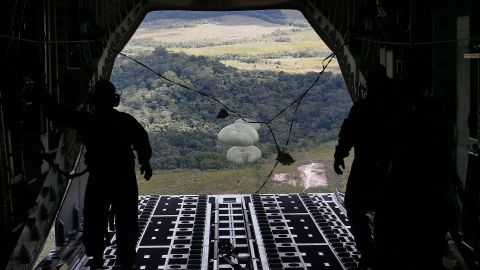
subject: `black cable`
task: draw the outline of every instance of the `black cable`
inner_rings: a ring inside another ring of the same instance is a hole
[[[149,67],[145,64],[121,52],[117,52],[122,56],[127,58],[144,67],[156,75],[165,80],[175,85],[179,86],[188,90],[193,91],[203,96],[211,99],[218,103],[224,107],[224,109],[241,117],[241,114],[232,109],[222,102],[219,99],[199,90],[193,88],[188,86],[185,84],[180,82],[176,82],[169,78],[164,76],[161,74],[155,71],[151,68]],[[260,121],[256,123],[266,123],[264,122],[260,122]]]
[[[306,95],[316,84],[319,80],[321,76],[324,72],[330,63],[333,59],[335,55],[335,52],[330,55],[321,62],[325,61],[325,59],[329,59],[329,60],[326,65],[323,65],[323,69],[322,70],[318,75],[316,79],[308,89],[297,99],[298,101],[293,114],[289,129],[289,132],[287,138],[286,143],[284,147],[283,152],[286,152],[290,139],[293,127],[293,125],[295,121],[295,117],[299,107],[303,99]]]
[[[272,129],[269,122],[261,121],[251,121],[252,117],[245,116],[229,107],[217,98],[210,95],[206,93],[188,86],[183,83],[173,81],[172,79],[168,78],[157,72],[145,64],[138,60],[112,48],[109,49],[116,51],[120,55],[127,58],[145,68],[161,78],[173,84],[183,88],[197,93],[203,96],[211,99],[222,106],[225,110],[237,116],[244,121],[248,123],[255,123],[264,124],[268,126],[271,135],[274,141],[277,151],[281,150],[280,149],[278,142]]]
[[[262,184],[255,192],[255,194],[258,194],[260,191],[266,184],[269,180],[271,176],[272,176],[275,169],[279,162],[277,159],[274,165],[271,170]]]
[[[285,112],[288,108],[292,106],[296,103],[302,100],[305,95],[313,88],[318,81],[321,75],[324,71],[326,67],[322,65],[323,68],[318,74],[315,80],[310,87],[308,87],[306,91],[305,91],[298,97],[294,100],[288,105],[283,109],[281,110],[267,122],[270,123],[279,116]],[[323,60],[322,59],[322,64],[324,60],[331,57],[331,56],[335,54],[333,53],[329,55]]]
[[[71,179],[79,177],[87,173],[88,171],[88,167],[81,171],[82,172],[74,173],[72,174],[59,168],[59,164],[54,163],[50,161],[46,160],[46,161],[53,169],[57,171],[61,174],[68,179]]]
[[[419,42],[395,42],[376,40],[367,38],[363,38],[357,37],[359,38],[353,38],[351,39],[359,40],[371,43],[375,43],[384,45],[409,46],[416,46],[429,45],[433,45],[449,43],[454,43],[462,41],[469,41],[480,40],[480,37],[473,37],[460,39],[444,40],[438,40]]]
[[[0,33],[0,38],[12,40],[25,42],[43,45],[51,45],[62,44],[83,43],[91,43],[100,41],[104,40],[102,38],[96,39],[76,40],[56,40],[44,41],[18,37],[1,34]]]
[[[435,45],[437,44],[452,43],[467,41],[471,41],[480,40],[480,37],[473,37],[457,39],[445,40],[437,40],[417,42],[403,42],[385,41],[366,38],[356,37],[357,38],[351,37],[351,39],[369,42],[374,43],[387,45],[410,46]],[[37,40],[30,39],[17,37],[10,35],[0,34],[0,38],[33,43],[45,45],[57,44],[80,43],[90,43],[100,41],[105,38],[94,39],[78,40],[51,40],[47,41]],[[346,40],[349,38],[347,37],[344,39]]]
[[[87,173],[88,171],[88,167],[87,167],[83,170],[81,172],[75,173],[72,174],[68,172],[61,169],[60,168],[59,164],[53,162],[53,157],[49,156],[46,152],[45,147],[42,142],[40,142],[41,150],[41,155],[42,159],[46,161],[49,165],[52,168],[68,179],[71,179],[79,177]]]

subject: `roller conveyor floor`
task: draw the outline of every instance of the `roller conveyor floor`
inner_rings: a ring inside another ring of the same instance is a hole
[[[164,196],[152,195],[139,197],[139,212],[140,232],[137,250],[137,269],[153,270],[164,269],[277,269],[306,269],[310,270],[327,269],[356,269],[358,257],[348,221],[335,193],[311,193],[305,194],[225,195],[192,195]],[[115,264],[115,235],[112,231],[112,245],[106,249],[104,269],[112,269]],[[70,269],[88,269],[89,257],[80,255],[78,260],[71,260]]]

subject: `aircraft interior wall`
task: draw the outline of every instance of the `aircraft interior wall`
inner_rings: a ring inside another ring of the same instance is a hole
[[[337,55],[340,67],[353,101],[365,95],[364,68],[370,62],[382,63],[386,68],[388,76],[399,81],[417,75],[423,83],[427,94],[439,99],[451,125],[452,154],[463,186],[462,193],[470,207],[462,216],[463,233],[470,246],[480,248],[480,238],[474,225],[478,224],[480,201],[480,165],[478,141],[480,134],[480,3],[476,1],[418,1],[332,0],[283,1],[279,0],[261,1],[148,1],[138,0],[86,1],[82,0],[70,1],[41,0],[37,1],[2,1],[0,12],[0,142],[0,268],[25,269],[32,266],[50,230],[54,225],[59,245],[70,233],[79,229],[82,217],[82,197],[86,175],[81,176],[79,181],[73,182],[63,172],[79,172],[84,169],[82,148],[74,132],[57,127],[45,117],[44,109],[35,102],[36,94],[46,90],[60,103],[72,109],[89,110],[86,100],[91,83],[100,78],[109,78],[115,58],[131,37],[148,11],[166,9],[205,10],[231,10],[281,8],[288,7],[301,10],[316,32]],[[475,255],[468,249],[464,252],[474,259]]]

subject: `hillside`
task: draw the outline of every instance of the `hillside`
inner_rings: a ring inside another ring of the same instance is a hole
[[[189,55],[213,57],[228,66],[249,70],[261,70],[282,71],[290,73],[303,73],[320,70],[322,59],[331,52],[313,30],[300,12],[291,10],[275,10],[271,11],[213,12],[161,11],[149,13],[123,51],[134,55],[150,53],[156,48],[161,47],[173,52],[183,52]],[[335,59],[330,65],[329,70],[335,73],[341,72]]]
[[[153,166],[158,169],[190,168],[209,169],[223,168],[231,166],[224,158],[225,149],[217,142],[216,133],[223,127],[233,122],[237,118],[216,119],[217,114],[221,106],[196,93],[174,86],[127,59],[118,57],[112,75],[112,80],[123,92],[121,109],[134,115],[149,131],[154,151]],[[265,121],[269,119],[303,92],[316,78],[316,73],[297,74],[269,71],[250,71],[238,69],[224,65],[220,61],[202,56],[194,56],[181,53],[172,53],[158,47],[153,53],[137,55],[137,58],[160,73],[176,81],[180,81],[219,99],[230,107],[252,118]],[[319,82],[305,98],[297,113],[296,121],[291,140],[294,147],[306,147],[336,138],[339,126],[346,115],[351,104],[342,76],[327,72],[321,77]],[[277,120],[273,122],[273,128],[280,143],[285,143],[293,110],[289,110]],[[261,141],[259,146],[266,156],[274,152],[273,142],[266,127],[260,131]]]

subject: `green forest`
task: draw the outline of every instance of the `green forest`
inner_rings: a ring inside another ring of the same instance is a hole
[[[211,99],[189,90],[181,88],[164,80],[136,63],[122,56],[118,56],[112,74],[112,81],[123,93],[119,110],[130,113],[139,120],[149,133],[153,151],[152,168],[157,169],[219,169],[233,167],[225,158],[225,152],[229,148],[218,143],[216,135],[224,127],[234,122],[238,117],[234,116],[218,119],[217,115],[222,106]],[[249,118],[266,122],[307,89],[316,79],[317,73],[294,74],[282,72],[253,70],[242,70],[226,66],[217,59],[169,52],[161,48],[157,48],[150,54],[142,54],[134,56],[140,61],[171,80],[182,83],[216,98],[234,110]],[[296,115],[288,150],[305,148],[336,139],[339,127],[346,116],[351,105],[351,100],[341,75],[325,72],[316,85],[305,97],[300,106]],[[281,146],[285,144],[293,114],[294,105],[271,124],[277,140]],[[273,141],[266,125],[260,131],[260,142],[257,146],[261,149],[265,158],[276,152]]]

